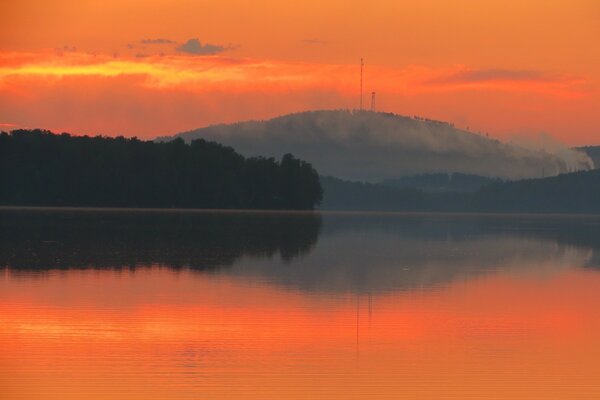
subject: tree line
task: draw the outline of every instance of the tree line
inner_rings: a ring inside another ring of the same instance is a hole
[[[261,157],[245,158],[230,147],[200,139],[187,144],[181,139],[161,143],[134,138],[74,136],[66,133],[58,134],[43,130],[17,130],[0,133],[0,205],[123,207],[211,208],[274,209],[312,209],[321,202],[322,192],[318,174],[310,164],[286,153],[280,160]]]
[[[448,191],[429,192],[413,187],[396,187],[377,184],[345,181],[330,177],[321,177],[324,193],[323,209],[340,210],[398,211],[407,212],[467,212],[520,213],[600,213],[600,169],[558,175],[553,177],[504,182],[494,181],[473,192]]]

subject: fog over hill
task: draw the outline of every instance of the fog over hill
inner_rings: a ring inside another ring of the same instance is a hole
[[[529,146],[523,146],[501,142],[481,135],[458,129],[448,123],[424,119],[418,119],[386,113],[362,111],[336,110],[332,111],[311,111],[286,115],[264,121],[251,121],[216,125],[178,134],[173,137],[160,137],[159,141],[180,137],[188,142],[197,138],[212,140],[232,147],[246,156],[268,156],[279,157],[288,152],[309,162],[322,174],[351,180],[376,181],[414,174],[438,172],[455,172],[510,179],[514,179],[554,175],[564,172],[593,168],[593,162],[585,153],[563,147],[533,149]]]

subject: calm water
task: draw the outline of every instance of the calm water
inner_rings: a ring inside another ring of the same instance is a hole
[[[600,217],[473,216],[373,214],[186,213],[82,211],[0,211],[0,399],[337,399],[600,399]]]

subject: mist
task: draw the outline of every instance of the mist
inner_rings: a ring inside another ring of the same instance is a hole
[[[333,111],[312,111],[286,115],[266,121],[252,121],[229,124],[215,125],[175,135],[189,141],[198,138],[215,141],[232,147],[246,156],[265,156],[278,158],[288,152],[313,164],[320,174],[333,176],[344,179],[374,182],[395,177],[423,173],[446,172],[458,172],[507,179],[517,179],[548,176],[571,171],[593,169],[593,161],[583,153],[570,149],[547,137],[543,140],[506,143],[467,131],[457,129],[451,124],[445,122],[414,118],[385,113],[362,111],[337,110]],[[156,140],[169,140],[174,137],[163,137]]]

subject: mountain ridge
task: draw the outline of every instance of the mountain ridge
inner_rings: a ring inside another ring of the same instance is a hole
[[[232,147],[245,156],[269,156],[276,157],[286,153],[292,153],[310,162],[321,174],[352,180],[374,182],[406,175],[444,172],[448,171],[509,179],[518,179],[554,175],[575,170],[592,169],[593,163],[584,153],[568,149],[560,155],[523,147],[459,129],[446,122],[379,112],[342,110],[316,110],[289,114],[262,121],[243,121],[230,124],[219,124],[180,133],[173,136],[159,137],[155,141],[166,141],[179,137],[187,142],[199,138],[216,141]]]

